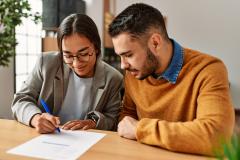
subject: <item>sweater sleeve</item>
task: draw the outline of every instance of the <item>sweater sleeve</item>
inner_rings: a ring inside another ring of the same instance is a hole
[[[214,155],[213,150],[220,146],[220,142],[223,140],[229,140],[231,136],[233,131],[234,119],[234,112],[229,92],[229,88],[226,67],[221,63],[216,63],[210,65],[206,67],[201,71],[196,79],[195,83],[199,84],[199,92],[197,100],[197,106],[196,117],[193,121],[179,122],[171,122],[163,120],[156,119],[144,118],[140,120],[137,126],[137,140],[143,143],[151,145],[159,146],[174,151],[185,152],[189,153],[209,155]]]

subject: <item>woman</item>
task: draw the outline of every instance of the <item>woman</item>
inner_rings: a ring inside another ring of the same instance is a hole
[[[95,128],[99,129],[112,130],[116,127],[121,100],[120,91],[122,87],[122,75],[116,70],[101,60],[101,42],[96,25],[91,18],[86,15],[80,14],[72,14],[64,19],[59,28],[58,33],[58,41],[59,53],[46,53],[42,54],[30,76],[24,83],[20,91],[15,94],[12,106],[12,110],[15,118],[20,122],[33,127],[40,133],[51,133],[61,124],[63,129],[69,130]],[[44,109],[40,103],[41,99],[45,100],[49,107],[52,114],[44,113]]]

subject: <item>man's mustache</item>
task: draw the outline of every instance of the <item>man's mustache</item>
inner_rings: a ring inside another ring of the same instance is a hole
[[[126,70],[131,72],[135,72],[139,70],[128,68]]]

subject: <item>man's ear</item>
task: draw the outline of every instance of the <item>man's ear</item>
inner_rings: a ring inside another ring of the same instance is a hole
[[[148,43],[148,45],[150,49],[153,53],[157,53],[158,51],[161,47],[162,43],[162,36],[158,33],[153,33],[150,37]]]

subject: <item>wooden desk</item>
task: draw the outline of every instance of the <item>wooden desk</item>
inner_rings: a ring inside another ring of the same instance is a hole
[[[172,152],[162,149],[138,143],[138,142],[119,137],[116,132],[93,130],[91,131],[104,133],[108,134],[96,144],[93,146],[78,159],[85,160],[143,160],[147,160],[145,159],[152,160],[214,160],[214,158],[200,156],[187,154],[178,153]],[[31,139],[40,135],[33,129],[24,125],[12,120],[8,120],[0,119],[0,159],[9,160],[29,160],[34,158],[19,156],[6,153],[6,151],[23,143]]]

